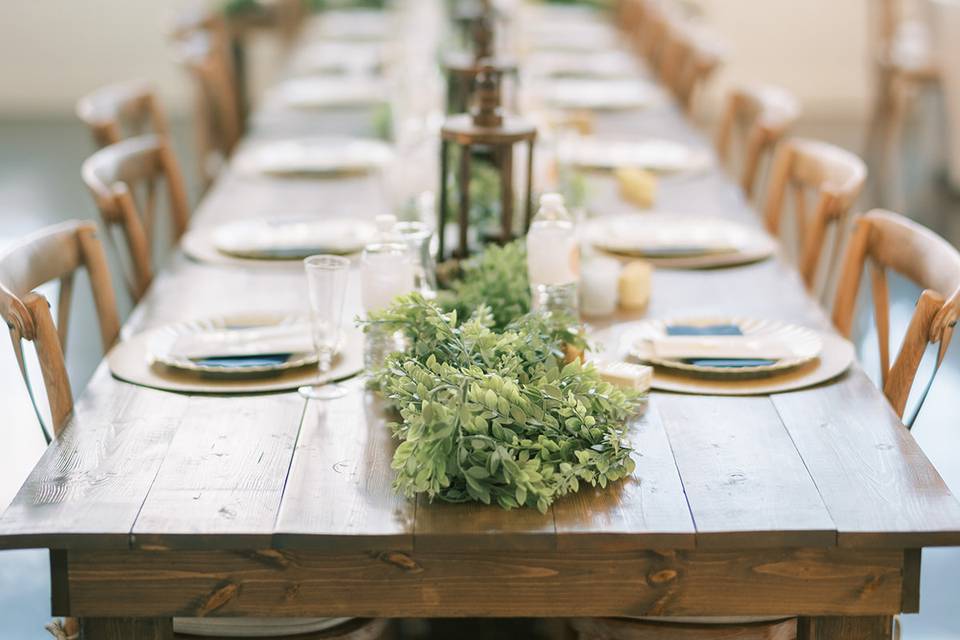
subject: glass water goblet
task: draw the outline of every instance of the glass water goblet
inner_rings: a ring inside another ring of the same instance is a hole
[[[347,258],[331,255],[314,255],[304,260],[311,314],[312,338],[317,352],[319,377],[317,383],[299,387],[299,393],[306,398],[324,400],[334,399],[344,395],[347,391],[340,385],[330,382],[330,371],[333,358],[339,345],[345,300],[346,287],[349,275],[350,262]]]

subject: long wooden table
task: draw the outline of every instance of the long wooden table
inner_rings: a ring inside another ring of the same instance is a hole
[[[557,502],[549,512],[406,500],[392,491],[391,446],[381,402],[355,381],[348,396],[332,402],[307,402],[294,393],[223,397],[167,393],[117,381],[102,364],[82,395],[65,433],[50,446],[0,521],[0,548],[51,548],[54,614],[91,618],[138,618],[123,638],[164,638],[170,616],[582,616],[799,615],[809,637],[884,637],[889,615],[918,611],[920,547],[960,544],[960,505],[874,385],[858,367],[830,384],[791,393],[753,397],[714,397],[652,393],[647,411],[631,425],[637,465],[634,476],[605,490],[586,490]],[[255,309],[305,310],[305,282],[299,268],[233,268],[195,263],[176,253],[125,327],[127,334],[174,321]],[[711,271],[656,271],[648,317],[729,313],[786,319],[829,331],[829,323],[789,263],[779,257],[749,266]],[[384,208],[373,178],[287,179],[243,175],[227,170],[197,210],[193,227],[253,216],[302,212],[372,216]],[[757,224],[755,213],[726,176],[717,168],[697,177],[662,180],[657,209],[730,217]],[[324,112],[292,114],[276,103],[260,109],[244,145],[283,136],[366,131],[370,114]],[[599,132],[627,137],[654,135],[705,145],[704,136],[671,107],[599,117]],[[626,211],[609,177],[594,179],[595,208],[604,214]]]

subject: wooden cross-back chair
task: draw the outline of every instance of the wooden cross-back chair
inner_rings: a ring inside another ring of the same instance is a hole
[[[741,187],[748,197],[752,196],[761,162],[773,152],[775,147],[788,132],[800,116],[800,105],[796,98],[783,88],[771,85],[749,85],[736,88],[729,93],[721,120],[716,141],[716,149],[720,159],[728,162],[735,135],[739,134],[739,145],[742,155],[739,179]]]
[[[887,206],[890,199],[903,199],[899,189],[895,189],[901,178],[899,157],[905,125],[916,97],[924,89],[937,88],[941,74],[929,25],[918,15],[915,6],[911,12],[906,0],[870,0],[868,7],[872,10],[869,46],[874,75],[874,97],[866,136],[865,157],[876,163],[876,189],[879,199]]]
[[[113,144],[133,135],[153,133],[163,136],[169,136],[169,129],[166,115],[152,88],[148,83],[140,81],[128,81],[105,86],[85,96],[78,101],[76,108],[77,115],[89,128],[98,148]]]
[[[898,214],[883,210],[874,210],[857,218],[846,252],[833,310],[833,321],[839,332],[849,338],[852,331],[857,299],[864,267],[869,264],[871,289],[880,358],[882,390],[898,415],[902,418],[920,363],[929,344],[939,343],[934,375],[944,358],[960,312],[960,253],[946,241],[931,231]],[[922,290],[897,355],[891,364],[889,343],[890,337],[888,269],[907,278]],[[911,427],[930,387],[929,382],[906,425]]]
[[[634,44],[636,49],[647,61],[653,70],[659,70],[660,60],[665,47],[671,20],[671,9],[663,3],[656,0],[642,0],[642,8],[638,15],[638,20],[634,33]]]
[[[113,227],[119,226],[126,242],[130,268],[125,274],[126,284],[133,300],[138,301],[146,291],[153,277],[152,250],[156,216],[158,183],[163,182],[166,189],[173,242],[178,240],[186,229],[189,215],[185,188],[178,164],[167,139],[156,135],[146,135],[124,140],[99,150],[84,162],[82,169],[83,180],[90,191],[101,214],[109,239]]]
[[[66,346],[75,272],[83,267],[87,271],[97,312],[101,340],[105,354],[116,340],[120,326],[108,265],[93,221],[68,221],[36,232],[15,243],[0,254],[0,314],[9,329],[17,362],[47,441],[59,435],[73,410],[73,400],[64,357]],[[28,376],[22,346],[23,339],[33,342],[38,357],[51,415],[51,424],[48,430],[38,405]],[[55,323],[46,297],[34,290],[42,285],[59,279],[57,318]]]
[[[243,128],[242,112],[243,98],[231,51],[231,41],[224,19],[217,14],[204,14],[193,21],[183,21],[173,33],[176,60],[187,71],[195,86],[194,95],[195,104],[194,123],[198,172],[204,189],[210,185],[241,137]]]
[[[862,160],[854,154],[828,143],[810,139],[792,138],[782,142],[775,153],[764,210],[765,226],[772,235],[777,236],[781,233],[788,190],[793,192],[793,206],[798,246],[797,254],[799,271],[808,289],[814,290],[821,263],[832,264],[837,257],[847,214],[862,190],[868,171]],[[835,229],[834,247],[824,262],[822,257],[828,231],[831,226]],[[812,209],[807,208],[809,194],[815,195],[815,203]]]
[[[668,19],[666,23],[666,30],[657,63],[661,80],[670,90],[676,100],[687,113],[692,113],[696,95],[702,86],[722,63],[723,56],[721,48],[713,37],[699,25],[690,22],[686,20]]]

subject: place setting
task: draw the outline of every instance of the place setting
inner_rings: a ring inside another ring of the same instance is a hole
[[[382,42],[390,37],[393,22],[385,12],[377,10],[348,9],[326,11],[309,20],[305,26],[306,40],[312,40],[321,39],[325,40],[354,42],[363,41]]]
[[[664,212],[602,216],[588,220],[584,225],[583,233],[586,244],[601,252],[623,260],[642,259],[658,267],[678,269],[701,269],[731,267],[765,260],[776,254],[778,247],[776,240],[760,228],[728,219]]]
[[[341,256],[317,255],[301,261],[306,277],[306,292],[311,312],[256,312],[232,314],[170,324],[145,331],[120,342],[106,356],[113,376],[137,385],[184,393],[237,394],[273,392],[297,389],[307,397],[324,397],[339,393],[336,382],[355,376],[363,369],[363,340],[361,332],[345,322],[345,302],[351,267],[351,261]]]
[[[667,99],[662,89],[640,78],[551,78],[540,82],[536,90],[538,98],[551,107],[559,109],[606,111],[622,111],[642,109],[666,103]]]
[[[665,176],[685,176],[701,173],[715,166],[715,155],[710,148],[693,146],[673,140],[650,138],[635,140],[619,140],[594,136],[579,136],[564,142],[557,150],[559,160],[569,165],[583,169],[598,171],[613,171],[624,168],[641,169]]]
[[[387,97],[385,83],[380,77],[369,74],[351,74],[339,76],[318,75],[296,78],[285,81],[271,91],[270,98],[294,109],[329,109],[376,105],[384,103]]]
[[[650,388],[672,392],[715,395],[763,395],[805,388],[829,381],[843,374],[854,363],[855,353],[852,343],[833,332],[825,332],[778,320],[735,316],[696,316],[671,319],[651,319],[619,324],[593,333],[591,337],[601,346],[603,357],[645,364],[654,367]]]
[[[373,43],[334,40],[315,42],[299,51],[291,62],[291,68],[300,75],[361,76],[378,76],[382,74],[386,58],[386,53],[382,45]]]
[[[253,218],[192,229],[185,234],[181,243],[182,250],[191,259],[205,263],[259,268],[264,267],[297,268],[300,260],[314,254],[356,255],[375,237],[376,228],[373,222],[358,215],[328,215],[315,213],[311,214],[290,214]]]
[[[641,68],[637,61],[626,52],[617,50],[590,52],[543,51],[531,53],[526,60],[526,68],[531,75],[539,77],[574,80],[596,79],[613,80],[635,79],[641,77]]]
[[[256,174],[279,177],[334,177],[352,174],[361,174],[381,169],[394,159],[394,151],[388,143],[372,138],[324,136],[283,139],[260,142],[244,147],[232,158],[231,167],[244,174]]]

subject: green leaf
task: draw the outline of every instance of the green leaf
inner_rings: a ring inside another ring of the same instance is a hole
[[[490,474],[485,468],[478,466],[472,466],[464,471],[467,477],[479,480],[483,479],[488,478]]]

